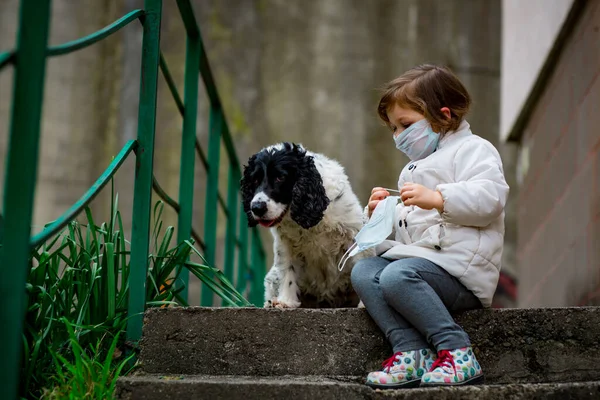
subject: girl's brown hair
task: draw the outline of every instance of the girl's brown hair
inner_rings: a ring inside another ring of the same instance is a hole
[[[378,115],[389,127],[390,123],[387,113],[395,104],[414,110],[424,115],[431,125],[434,131],[444,133],[456,130],[469,110],[471,99],[468,91],[452,71],[448,67],[424,64],[413,68],[385,85],[378,107]],[[452,117],[449,119],[439,110],[444,107],[448,107]]]

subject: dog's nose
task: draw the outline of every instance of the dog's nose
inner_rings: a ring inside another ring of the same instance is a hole
[[[258,217],[262,217],[267,211],[267,203],[264,201],[256,201],[251,204],[251,210],[254,215]]]

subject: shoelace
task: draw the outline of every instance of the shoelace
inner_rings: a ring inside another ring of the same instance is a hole
[[[452,355],[449,350],[442,350],[438,352],[438,358],[433,364],[431,368],[430,372],[434,371],[437,367],[452,367],[454,371],[455,375],[456,373],[456,369],[454,359]]]
[[[385,360],[382,364],[382,365],[384,368],[384,372],[389,372],[390,368],[393,367],[394,363],[396,360],[398,356],[402,356],[402,352],[396,352],[389,358]]]

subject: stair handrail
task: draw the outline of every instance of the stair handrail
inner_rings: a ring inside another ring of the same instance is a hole
[[[127,340],[135,343],[141,338],[150,233],[151,196],[153,188],[178,214],[178,242],[194,237],[205,253],[205,258],[210,265],[216,265],[217,229],[217,216],[219,206],[227,219],[223,273],[232,282],[237,253],[238,269],[238,288],[245,286],[249,276],[251,280],[250,301],[259,306],[262,300],[262,279],[266,270],[266,254],[257,228],[249,229],[239,198],[241,168],[190,0],[176,0],[186,32],[186,53],[183,101],[160,50],[160,31],[162,15],[162,0],[145,0],[143,9],[133,10],[105,27],[81,38],[52,47],[47,47],[50,18],[50,0],[21,0],[17,44],[16,49],[0,53],[0,70],[10,65],[14,67],[14,81],[9,144],[6,162],[6,173],[0,254],[0,291],[6,300],[0,311],[0,346],[4,346],[0,382],[9,398],[16,398],[25,298],[24,288],[30,250],[58,232],[86,207],[118,171],[123,162],[133,153],[136,159],[131,249],[130,295],[128,309]],[[31,225],[33,210],[43,98],[46,58],[72,53],[105,39],[127,26],[136,19],[142,23],[143,35],[137,138],[126,143],[112,162],[83,196],[58,218],[39,233],[31,237]],[[160,186],[153,175],[153,167],[158,71],[161,70],[178,110],[183,117],[179,202],[174,201]],[[192,225],[195,154],[200,158],[208,175],[206,191],[204,238],[200,237]],[[196,122],[198,103],[198,71],[202,79],[210,105],[208,157],[196,137]],[[219,192],[220,142],[225,148],[229,166],[226,201]],[[203,289],[201,305],[212,305],[212,292]],[[181,296],[188,296],[187,287],[190,275],[181,273],[179,279],[187,285]]]

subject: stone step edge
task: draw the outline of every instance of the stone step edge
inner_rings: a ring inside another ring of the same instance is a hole
[[[337,399],[342,395],[348,398],[374,399],[393,398],[409,400],[434,400],[505,399],[545,399],[549,395],[560,395],[559,399],[600,399],[600,381],[548,383],[504,384],[452,387],[422,388],[395,390],[374,390],[354,380],[360,377],[290,376],[262,377],[233,375],[229,376],[180,375],[141,374],[140,375],[120,377],[117,386],[117,399],[132,399],[141,398],[137,392],[147,390],[152,386],[156,388],[146,393],[158,396],[151,398],[169,399],[169,390],[178,390],[179,395],[187,389],[193,390],[195,386],[202,386],[206,389],[220,387],[219,394],[224,395],[228,390],[236,390],[238,394],[242,385],[253,395],[259,394],[261,387],[272,395],[276,391],[281,390],[289,394],[291,389],[294,397],[303,399],[316,394],[323,394],[324,399]],[[305,390],[293,391],[297,388]]]
[[[312,375],[302,376],[290,375],[262,376],[240,375],[196,375],[174,374],[157,374],[137,373],[137,374],[119,377],[119,381],[126,382],[153,382],[176,383],[212,383],[259,384],[289,384],[332,385],[356,385],[362,387],[368,388],[364,383],[366,377],[360,376],[328,376]],[[454,390],[461,389],[503,388],[512,387],[537,387],[542,388],[547,387],[584,386],[597,386],[600,391],[600,381],[582,381],[580,382],[545,382],[523,383],[492,384],[472,385],[447,388],[443,387],[410,389],[410,391],[420,390],[425,391],[430,391],[440,389],[450,389]],[[398,390],[391,389],[386,392],[397,392]]]
[[[145,380],[155,380],[167,382],[172,381],[192,381],[203,382],[226,381],[234,381],[237,383],[266,383],[282,381],[293,383],[305,383],[318,384],[322,383],[331,384],[364,384],[365,377],[361,376],[347,375],[343,376],[327,375],[274,375],[270,376],[258,375],[213,375],[197,374],[193,375],[187,374],[162,374],[139,372],[129,375],[120,377],[119,379],[128,379],[144,381]]]

